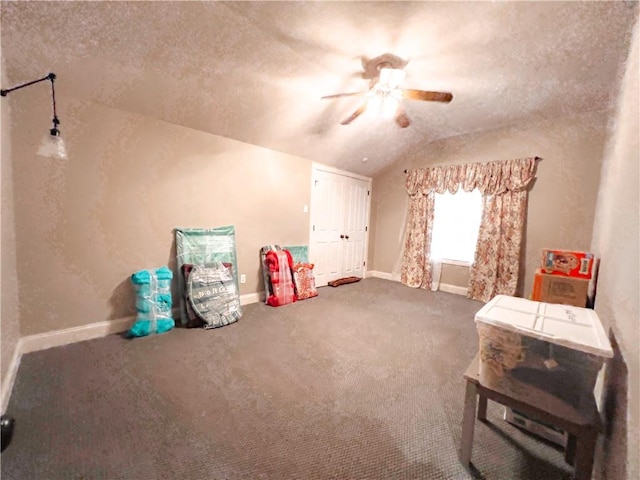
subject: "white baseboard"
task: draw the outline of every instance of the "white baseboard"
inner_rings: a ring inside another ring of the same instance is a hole
[[[20,354],[23,354],[92,339],[103,337],[112,334],[127,331],[135,321],[135,317],[131,316],[114,320],[99,322],[91,324],[32,335],[21,337],[22,346]]]
[[[114,320],[106,321],[33,335],[26,336],[21,338],[22,346],[20,353],[22,354],[41,350],[106,336],[111,334],[125,332],[132,326],[136,319],[135,315]],[[260,297],[260,292],[240,296],[241,305],[259,302]],[[173,318],[180,319],[180,312],[179,308],[173,308],[172,312]]]
[[[240,302],[241,306],[244,305],[255,303],[259,303],[263,297],[264,293],[265,292],[254,292],[256,293],[245,294],[240,296]]]
[[[467,288],[454,285],[446,284],[439,284],[439,290],[443,292],[461,295],[466,296],[468,290]],[[395,279],[391,273],[377,271],[373,270],[366,272],[365,278],[369,278],[371,277],[394,281],[399,281],[399,279]]]
[[[1,387],[0,411],[4,414],[8,405],[9,400],[16,378],[22,354],[21,352],[22,344],[22,339],[19,339],[14,349],[13,355],[11,360]]]
[[[132,326],[135,321],[135,315],[118,319],[106,321],[75,327],[47,332],[39,334],[25,336],[20,339],[21,345],[20,354],[28,353],[87,340],[103,337],[111,334],[125,332]],[[240,298],[241,305],[260,302],[260,292],[256,293],[242,295]],[[179,318],[179,309],[175,309],[171,311],[175,318]]]
[[[371,278],[369,277],[379,278],[387,280],[397,281],[399,280],[394,279],[391,273],[377,271],[375,270],[371,270],[366,272],[365,278]]]
[[[460,295],[466,296],[467,295],[468,289],[465,287],[447,284],[440,284],[439,286],[439,290],[445,292]]]

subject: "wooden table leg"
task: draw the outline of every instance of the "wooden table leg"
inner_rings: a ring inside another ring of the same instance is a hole
[[[572,434],[568,434],[567,437],[565,449],[565,461],[570,465],[574,465],[576,449],[577,440],[576,436]]]
[[[470,464],[471,458],[476,412],[476,403],[477,387],[473,382],[467,381],[466,387],[463,420],[460,456],[460,461],[467,469]]]
[[[598,435],[597,430],[590,428],[585,428],[577,437],[576,455],[574,476],[575,480],[590,480],[592,472],[595,449]]]
[[[477,416],[478,420],[482,421],[486,421],[487,405],[487,401],[488,401],[486,397],[480,394],[478,398],[478,407]]]

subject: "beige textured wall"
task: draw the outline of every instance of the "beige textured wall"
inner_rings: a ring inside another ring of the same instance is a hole
[[[399,280],[400,276],[400,256],[403,249],[404,239],[404,226],[406,217],[407,197],[404,182],[405,177],[403,170],[409,167],[409,163],[405,159],[379,172],[372,180],[371,226],[369,249],[369,264],[371,269],[385,273],[391,273],[394,279]]]
[[[65,162],[37,157],[34,153],[50,119],[47,89],[23,97],[12,118],[15,162],[14,181],[19,265],[21,335],[28,335],[133,315],[133,294],[129,282],[129,275],[136,270],[171,265],[175,257],[173,227],[213,227],[235,224],[239,272],[247,275],[247,283],[240,286],[241,295],[262,290],[259,250],[264,243],[308,244],[309,217],[302,205],[309,204],[311,161],[216,136],[66,97],[58,102],[61,130],[69,151],[69,160]]]
[[[0,320],[1,356],[0,360],[1,384],[4,388],[8,370],[20,337],[18,310],[18,285],[16,281],[16,250],[15,229],[13,209],[13,195],[11,155],[11,142],[9,133],[11,97],[5,97],[0,100],[1,161],[0,165],[1,179],[1,241],[1,253],[0,257],[2,284],[0,310]],[[4,67],[2,77],[2,84],[5,85]],[[2,398],[0,404],[4,405],[7,399]]]
[[[610,384],[615,390],[608,391],[607,414],[611,423],[605,445],[605,477],[611,479],[640,479],[640,364],[640,321],[639,294],[640,290],[639,229],[640,131],[640,107],[638,97],[640,86],[638,75],[640,51],[638,25],[636,25],[633,41],[619,98],[618,109],[612,134],[606,149],[595,219],[592,248],[601,260],[595,309],[603,321],[609,325],[619,347],[616,358],[612,364],[613,375]]]
[[[589,250],[601,161],[607,129],[607,111],[598,111],[577,116],[525,122],[502,129],[440,140],[429,144],[420,151],[409,154],[403,162],[387,169],[373,179],[377,194],[376,209],[375,251],[372,260],[374,270],[399,273],[399,257],[401,243],[398,232],[402,229],[406,200],[403,169],[439,164],[468,163],[538,156],[543,158],[537,169],[537,178],[530,192],[529,199],[525,250],[525,267],[521,274],[521,293],[528,297],[531,291],[535,268],[539,265],[540,250],[545,247]]]

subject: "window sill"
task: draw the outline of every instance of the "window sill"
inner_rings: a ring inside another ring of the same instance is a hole
[[[471,267],[472,263],[472,262],[458,260],[448,259],[440,259],[439,262],[443,264],[444,264],[467,267]]]

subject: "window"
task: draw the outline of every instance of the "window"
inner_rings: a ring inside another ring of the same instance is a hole
[[[482,212],[482,196],[476,188],[471,192],[465,192],[460,188],[454,195],[447,192],[443,194],[435,194],[434,217],[430,258],[440,260],[451,260],[469,264],[473,263]]]

